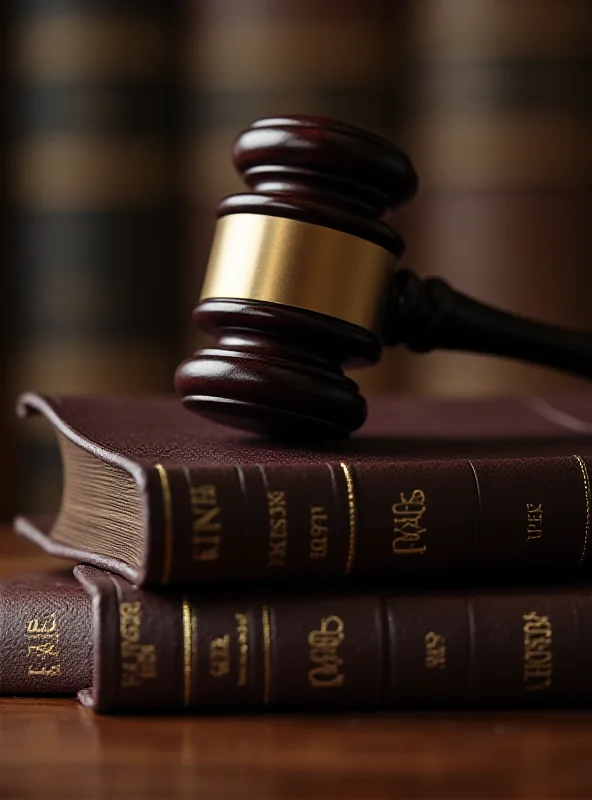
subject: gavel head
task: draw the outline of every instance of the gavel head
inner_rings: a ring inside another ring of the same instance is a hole
[[[358,428],[365,420],[367,406],[356,385],[342,370],[376,363],[380,357],[385,305],[395,266],[404,249],[400,236],[380,218],[387,210],[413,197],[418,178],[405,154],[387,141],[355,127],[324,118],[296,116],[260,120],[238,136],[234,149],[234,164],[253,192],[226,197],[219,205],[217,226],[200,300],[192,316],[198,328],[214,337],[211,346],[199,350],[176,370],[175,385],[188,409],[231,426],[278,437],[343,435]]]

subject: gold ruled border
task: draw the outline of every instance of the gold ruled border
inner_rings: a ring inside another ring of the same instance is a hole
[[[183,637],[184,659],[184,702],[185,706],[190,706],[192,701],[193,660],[193,615],[191,606],[188,600],[184,597],[182,606],[183,616]]]
[[[590,536],[591,516],[591,505],[592,507],[590,480],[586,465],[582,458],[578,455],[574,455],[574,457],[578,462],[583,476],[586,505],[586,518],[584,543],[579,565],[582,565],[586,556]]]
[[[345,575],[347,576],[352,572],[355,560],[357,537],[357,530],[355,493],[353,477],[350,468],[344,463],[339,463],[342,469],[346,480],[348,503],[349,531],[349,541]]]
[[[270,613],[268,605],[264,605],[262,609],[262,623],[263,637],[264,659],[264,688],[263,701],[265,705],[269,704],[271,688],[271,634]]]
[[[162,577],[162,583],[166,585],[169,581],[172,565],[173,535],[172,506],[172,500],[169,479],[166,471],[160,463],[155,465],[161,484],[163,498],[164,518],[165,527],[164,532],[164,559]]]

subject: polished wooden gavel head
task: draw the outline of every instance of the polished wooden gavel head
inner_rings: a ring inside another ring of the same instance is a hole
[[[199,350],[176,370],[175,383],[186,407],[216,421],[247,430],[280,437],[332,437],[346,434],[364,424],[367,406],[355,382],[344,374],[344,369],[373,364],[380,359],[382,345],[403,343],[420,353],[440,347],[506,355],[588,374],[591,368],[590,337],[526,321],[489,308],[458,294],[440,279],[419,280],[411,271],[396,268],[405,247],[399,235],[381,219],[386,211],[412,198],[417,188],[417,176],[407,156],[388,141],[356,127],[328,119],[303,115],[260,120],[238,136],[234,148],[234,164],[253,192],[226,197],[219,205],[217,225],[201,296],[193,316],[196,326],[213,337],[212,345]]]

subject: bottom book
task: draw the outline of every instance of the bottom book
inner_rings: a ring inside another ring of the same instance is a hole
[[[27,574],[13,578],[0,580],[0,695],[73,695],[91,683],[93,672],[93,631],[91,601],[87,593],[73,576],[70,569]]]
[[[378,595],[333,593],[306,595],[279,594],[270,599],[225,596],[214,600],[194,589],[184,594],[156,594],[134,587],[120,577],[82,565],[74,573],[92,598],[94,651],[92,684],[78,693],[81,702],[99,712],[158,709],[254,708],[309,709],[512,705],[533,706],[583,703],[592,698],[592,590],[586,588],[404,593]]]
[[[72,575],[60,571],[0,581],[0,693],[5,694],[77,694],[82,703],[98,712],[171,709],[258,708],[305,709],[463,706],[528,706],[584,704],[592,698],[592,588],[512,589],[380,594],[325,592],[311,596],[280,593],[271,598],[225,595],[215,599],[194,587],[183,593],[155,594],[135,587],[122,578],[89,566],[78,566]]]

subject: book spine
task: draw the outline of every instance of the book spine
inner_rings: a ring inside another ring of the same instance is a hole
[[[518,459],[462,459],[446,461],[414,461],[373,464],[326,463],[318,465],[157,468],[150,472],[147,485],[150,500],[148,585],[193,581],[316,579],[405,575],[419,577],[433,572],[520,569],[533,573],[547,569],[576,568],[585,564],[589,555],[592,499],[590,479],[592,456],[576,456]]]
[[[173,4],[163,0],[149,3],[129,2],[121,4],[99,0],[25,0],[14,5],[11,33],[12,116],[11,199],[15,215],[11,232],[14,264],[15,354],[11,389],[15,394],[26,388],[74,393],[160,391],[168,387],[181,354],[177,352],[178,204],[176,192],[174,49],[176,36]],[[59,457],[42,431],[33,427],[22,433],[20,484],[28,488],[18,505],[26,509],[34,496],[37,508],[55,508],[59,497]]]
[[[92,619],[90,598],[71,574],[40,574],[12,580],[5,580],[0,583],[0,695],[45,695],[73,694],[90,684],[92,669]]]
[[[172,596],[151,594],[94,568],[78,567],[76,573],[88,590],[101,599],[95,606],[95,670],[92,689],[81,693],[80,700],[100,711],[159,708],[258,707],[297,708],[382,707],[458,705],[513,705],[534,706],[588,702],[592,697],[592,641],[580,634],[592,625],[592,595],[591,590],[412,594],[386,597],[359,595],[294,596],[263,600],[232,598],[209,602],[198,595]]]

